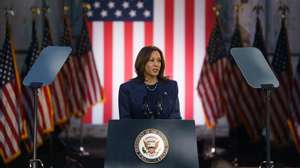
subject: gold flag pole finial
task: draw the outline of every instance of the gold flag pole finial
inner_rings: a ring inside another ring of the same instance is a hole
[[[234,9],[236,13],[240,13],[240,10],[241,12],[243,8],[241,3],[240,2],[234,5]]]
[[[257,4],[258,5],[256,5],[253,7],[253,11],[256,12],[257,16],[259,16],[261,11],[263,11],[264,10],[262,5]]]
[[[240,22],[239,21],[239,13],[243,10],[242,3],[238,2],[238,3],[234,5],[234,9],[236,13],[236,23]]]
[[[37,7],[32,7],[31,10],[33,16],[36,16],[41,14],[41,9]]]
[[[286,18],[286,16],[289,11],[289,7],[286,5],[281,2],[283,1],[279,1],[279,8],[278,9],[281,15],[281,18]]]
[[[89,14],[89,12],[92,8],[91,4],[89,3],[82,3],[83,13],[83,17],[86,18]]]
[[[46,7],[42,7],[41,10],[43,14],[46,14],[50,12],[51,11],[49,6],[44,6]]]
[[[88,3],[82,3],[82,8],[85,10],[90,10],[91,9],[91,5]]]
[[[216,16],[218,17],[220,15],[221,7],[219,4],[217,4],[212,7],[212,8],[215,13]]]
[[[69,13],[70,9],[71,8],[67,5],[64,5],[64,13],[65,15]]]

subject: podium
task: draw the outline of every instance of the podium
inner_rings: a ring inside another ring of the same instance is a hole
[[[185,168],[199,168],[198,156],[196,138],[195,126],[194,121],[174,120],[158,119],[154,120],[140,119],[127,119],[123,120],[112,120],[109,122],[107,140],[105,164],[104,168],[172,168],[176,167]]]

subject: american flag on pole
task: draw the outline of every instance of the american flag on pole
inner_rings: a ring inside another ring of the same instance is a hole
[[[78,49],[76,54],[79,58],[79,68],[83,70],[82,71],[84,78],[87,99],[90,105],[95,105],[95,104],[100,102],[103,98],[102,88],[99,77],[97,68],[96,66],[94,57],[90,40],[86,23],[87,21],[85,17],[84,16],[82,24],[81,31],[77,48]]]
[[[265,58],[268,62],[268,55],[265,43],[263,34],[263,30],[261,24],[260,18],[257,15],[256,22],[256,29],[254,37],[253,46],[259,49],[265,57]]]
[[[77,73],[80,80],[81,92],[84,97],[84,105],[88,105],[85,107],[83,107],[83,112],[88,112],[88,113],[92,110],[92,106],[96,104],[101,102],[103,99],[103,92],[99,77],[98,70],[96,66],[94,55],[93,53],[89,35],[88,30],[87,20],[85,16],[82,19],[82,25],[79,40],[77,44],[76,58],[78,68]],[[85,115],[85,120],[90,118],[90,116],[84,113],[78,115]]]
[[[292,83],[292,66],[291,61],[289,44],[287,30],[285,21],[285,18],[282,18],[281,23],[281,27],[277,42],[274,56],[271,64],[276,75],[281,85],[272,93],[270,109],[272,113],[271,116],[272,134],[276,142],[282,144],[286,144],[288,141],[288,130],[287,126],[288,114],[290,110],[291,95]]]
[[[16,61],[15,52],[12,44],[10,32],[10,27],[7,20],[6,26],[6,30],[5,39],[2,52],[0,56],[0,117],[0,154],[2,157],[4,162],[7,163],[11,161],[17,157],[21,153],[20,149],[19,144],[21,136],[19,124],[20,120],[20,105],[21,103],[19,99],[20,95],[18,83],[18,73]]]
[[[47,86],[40,89],[39,88],[38,103],[38,116],[37,114],[38,120],[38,126],[40,130],[44,133],[48,133],[53,131],[54,127],[53,118],[53,110],[50,92],[49,88]],[[30,69],[39,55],[39,47],[37,39],[32,39],[32,41],[30,45],[28,50],[28,54],[25,61],[25,65],[22,70],[24,74],[27,74]],[[31,102],[33,102],[33,98],[32,93],[28,88],[27,90],[27,98],[31,97]]]
[[[67,108],[67,102],[65,94],[66,88],[63,88],[66,86],[64,78],[62,71],[60,71],[53,82],[49,87],[47,86],[43,88],[46,91],[50,90],[51,95],[51,99],[53,111],[53,115],[52,113],[51,116],[50,120],[53,125],[55,120],[55,124],[61,124],[67,121],[67,114],[66,116]],[[48,18],[47,18],[44,13],[43,37],[42,44],[42,48],[40,49],[44,49],[45,47],[53,45],[53,43],[50,25]]]
[[[223,88],[222,93],[224,98],[226,110],[227,114],[226,114],[228,122],[230,127],[233,128],[239,125],[240,123],[239,118],[239,114],[241,111],[241,106],[239,102],[238,104],[236,97],[239,97],[240,89],[239,85],[241,80],[240,72],[238,70],[233,60],[232,56],[229,53],[227,56],[228,62],[225,69],[222,80],[222,86]],[[238,19],[235,20],[237,21],[234,32],[231,39],[231,47],[229,48],[236,47],[240,47],[242,46],[242,42],[239,25],[238,20]]]
[[[76,115],[81,114],[79,115],[84,114],[84,110],[86,109],[87,103],[84,96],[82,79],[79,74],[80,70],[79,66],[78,65],[79,58],[75,56],[74,52],[72,52],[62,69],[62,73],[64,74],[68,89],[69,88],[70,88],[65,95],[67,95],[68,115],[74,114]],[[72,46],[72,36],[69,15],[68,17],[65,13],[64,20],[64,31],[63,36],[61,41],[61,45],[66,46]]]
[[[207,55],[205,58],[200,77],[197,90],[202,101],[206,124],[210,128],[216,126],[218,118],[220,118],[225,112],[224,104],[224,100],[221,93],[222,92],[221,83],[222,72],[225,67],[227,51],[225,47],[225,40],[224,42],[219,17],[217,13],[215,26],[212,31],[209,40],[207,50]],[[213,19],[212,17],[208,19]],[[209,15],[205,16],[208,17]]]
[[[241,73],[232,56],[229,54],[229,59],[231,63],[227,64],[227,67],[224,74],[224,86],[223,90],[225,101],[227,108],[227,115],[229,123],[232,128],[240,124],[243,124],[248,134],[252,141],[257,141],[258,137],[261,126],[260,120],[259,113],[261,107],[259,99],[260,97],[257,91],[249,86],[246,82]],[[239,22],[239,18],[237,13],[236,26],[231,40],[231,44],[230,48],[239,47],[243,47],[242,41],[241,28],[242,28]]]
[[[28,123],[27,127],[28,133],[28,139],[25,140],[25,144],[28,151],[31,152],[33,148],[33,138],[34,124],[34,113],[33,100],[33,96],[32,91],[24,86],[22,86],[22,90],[24,101],[23,100],[24,105],[24,109]],[[35,19],[33,19],[32,24],[32,33],[31,35],[32,37],[30,45],[30,49],[34,50],[38,50],[37,34],[36,29],[36,23]],[[40,127],[38,127],[37,132],[37,144],[40,145],[43,143],[42,136],[42,128]],[[24,68],[22,70],[22,80],[25,76],[29,68],[25,67],[31,65],[31,60],[27,60],[27,63],[24,64]]]
[[[119,118],[118,109],[118,92],[120,84],[136,76],[134,70],[134,63],[136,55],[141,48],[146,45],[154,45],[162,49],[166,60],[166,75],[170,77],[178,82],[181,115],[185,119],[195,119],[196,124],[204,124],[202,107],[201,102],[197,93],[197,86],[201,68],[205,54],[205,9],[210,10],[212,6],[205,6],[205,0],[113,0],[91,0],[85,1],[91,5],[91,9],[87,13],[90,20],[90,27],[89,31],[91,34],[94,54],[100,78],[103,82],[104,96],[104,103],[96,105],[89,114],[91,123],[106,123],[111,119],[115,119]],[[212,22],[212,19],[207,22]]]
[[[64,64],[60,73],[60,76],[62,76],[63,84],[62,89],[63,87],[63,92],[65,99],[65,111],[61,111],[61,113],[59,114],[55,114],[55,120],[60,123],[60,122],[64,122],[68,120],[72,114],[73,114],[78,110],[80,109],[80,96],[77,96],[77,94],[74,94],[76,90],[75,89],[76,86],[78,86],[78,83],[75,76],[76,72],[76,70],[73,65],[74,65],[74,60],[72,54],[67,60],[65,64]],[[72,40],[70,22],[69,16],[67,15],[65,10],[64,18],[63,19],[64,25],[63,30],[63,35],[60,41],[60,45],[72,47]],[[63,7],[66,8],[68,7]]]

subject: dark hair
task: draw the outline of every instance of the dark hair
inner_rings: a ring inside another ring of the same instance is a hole
[[[165,80],[168,78],[164,76],[165,64],[165,62],[162,51],[157,47],[153,46],[144,46],[139,52],[135,61],[135,70],[138,77],[139,78],[143,80],[144,80],[144,76],[145,68],[146,63],[148,62],[151,56],[152,52],[157,51],[159,52],[161,59],[161,67],[158,75],[158,79],[161,80]]]

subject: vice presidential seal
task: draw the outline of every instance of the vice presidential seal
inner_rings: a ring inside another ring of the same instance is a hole
[[[163,160],[167,154],[169,149],[169,144],[167,139],[165,135],[160,131],[156,129],[146,129],[139,133],[135,140],[134,149],[135,147],[135,152],[139,159],[146,163],[157,163]]]

